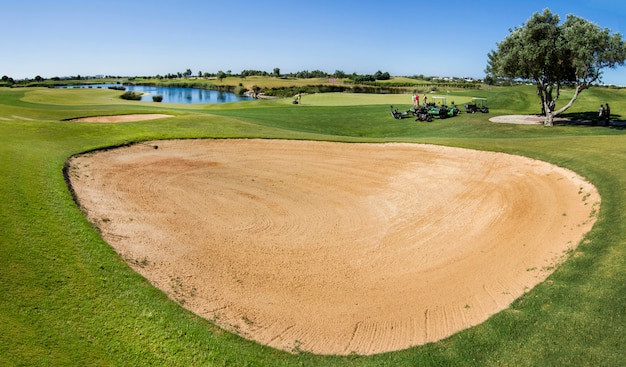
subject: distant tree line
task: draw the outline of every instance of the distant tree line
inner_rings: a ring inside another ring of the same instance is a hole
[[[320,78],[326,78],[349,79],[356,83],[365,82],[370,82],[391,79],[391,75],[387,72],[378,71],[373,74],[359,74],[355,73],[349,74],[337,69],[334,73],[330,73],[319,70],[304,70],[285,74],[281,74],[280,68],[274,68],[272,72],[260,70],[244,70],[237,74],[233,74],[231,70],[223,71],[221,70],[214,73],[198,71],[196,74],[190,68],[180,72],[170,73],[163,75],[158,74],[154,76],[136,76],[139,78],[172,79],[184,79],[193,77],[200,78],[216,78],[221,80],[227,77],[238,77],[243,79],[253,76],[289,78],[307,79]],[[66,77],[55,77],[48,79],[43,78],[39,75],[32,79],[26,79],[18,81],[6,75],[2,77],[1,82],[4,85],[20,84],[36,82],[43,82],[47,80],[60,82],[70,80],[80,80],[122,78],[133,79],[126,77],[109,75],[85,77],[79,75]]]
[[[194,72],[189,68],[184,71],[153,76],[141,76],[125,77],[112,75],[56,77],[48,79],[37,76],[33,79],[17,80],[4,75],[0,81],[0,86],[54,86],[80,84],[91,82],[105,82],[110,79],[125,80],[124,84],[135,84],[170,86],[180,86],[210,89],[216,89],[238,93],[247,92],[241,83],[237,86],[221,85],[208,81],[202,83],[202,79],[216,79],[220,81],[228,77],[237,77],[243,79],[254,76],[279,78],[284,79],[329,79],[331,86],[312,84],[306,87],[297,87],[267,88],[258,87],[252,91],[255,95],[262,93],[268,95],[283,96],[292,93],[309,93],[333,91],[348,91],[360,93],[405,93],[421,89],[431,89],[439,87],[472,88],[480,88],[480,81],[470,81],[460,78],[444,79],[420,75],[407,77],[416,80],[415,82],[408,81],[398,82],[391,81],[390,73],[379,70],[373,74],[361,74],[353,73],[349,74],[341,70],[336,70],[332,73],[328,73],[321,70],[305,70],[282,74],[280,68],[275,68],[270,72],[262,70],[246,69],[237,74],[230,70],[224,71],[220,70],[214,73],[200,71]],[[342,82],[337,84],[333,83],[333,79]],[[154,79],[163,81],[163,84],[154,81]]]
[[[356,82],[368,81],[387,80],[391,79],[391,75],[387,72],[378,71],[373,74],[369,74],[361,75],[356,73],[348,74],[338,69],[333,73],[329,73],[319,70],[304,70],[285,74],[281,74],[280,68],[274,68],[271,73],[263,70],[253,70],[247,69],[238,74],[233,74],[231,70],[225,72],[221,70],[215,73],[204,72],[200,71],[196,74],[198,78],[216,78],[221,80],[227,77],[239,77],[245,79],[246,77],[257,76],[268,77],[268,76],[286,78],[311,79],[316,78],[325,78],[350,79]],[[193,74],[189,68],[186,72],[171,73],[164,76],[158,75],[154,78],[161,79],[174,79],[191,77]]]

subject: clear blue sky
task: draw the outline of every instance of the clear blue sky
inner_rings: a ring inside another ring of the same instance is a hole
[[[246,69],[272,71],[277,67],[284,73],[317,69],[331,73],[339,69],[347,73],[372,74],[379,70],[395,76],[404,75],[450,76],[483,78],[488,53],[509,34],[509,29],[523,24],[535,13],[548,8],[564,20],[568,13],[580,16],[616,33],[626,35],[626,3],[622,0],[522,1],[483,0],[477,1],[363,0],[359,1],[237,0],[180,0],[176,1],[154,0],[30,0],[8,1],[1,3],[0,40],[0,73],[17,79],[77,75],[152,75],[182,72],[189,68],[195,74],[199,71],[215,73],[220,70],[236,73]],[[626,67],[605,71],[604,82],[626,86]]]

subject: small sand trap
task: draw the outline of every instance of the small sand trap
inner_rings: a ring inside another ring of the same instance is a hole
[[[162,114],[130,114],[128,115],[97,116],[80,118],[78,118],[69,120],[69,121],[84,122],[116,123],[125,122],[131,122],[147,120],[159,119],[163,118],[174,117],[172,115]]]
[[[71,158],[69,177],[80,204],[89,219],[100,228],[104,239],[137,271],[185,307],[228,330],[270,346],[289,351],[301,350],[319,354],[371,354],[397,350],[438,340],[482,322],[545,279],[593,226],[601,200],[595,188],[575,173],[544,162],[506,154],[415,144],[362,144],[248,139],[230,140],[158,141],[158,151],[141,144]]]
[[[492,122],[502,123],[525,124],[530,124],[543,125],[545,120],[545,116],[535,115],[503,115],[499,116],[492,117],[488,120]],[[559,117],[554,117],[554,123],[564,122],[568,122],[570,120],[565,118]]]

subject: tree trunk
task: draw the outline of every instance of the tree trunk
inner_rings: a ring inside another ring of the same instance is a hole
[[[552,127],[555,114],[552,111],[548,109],[546,109],[545,119],[544,124],[544,126],[548,127]]]
[[[554,103],[551,107],[547,101],[544,102],[544,105],[546,113],[546,117],[544,122],[544,126],[552,127],[554,118],[570,108],[577,99],[581,91],[588,88],[590,86],[586,83],[582,83],[576,85],[574,94],[570,101],[566,105],[560,109],[554,112]]]

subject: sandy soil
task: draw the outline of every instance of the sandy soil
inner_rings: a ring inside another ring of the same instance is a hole
[[[171,115],[163,114],[130,114],[128,115],[97,116],[80,118],[70,120],[70,121],[85,122],[102,122],[111,123],[130,122],[148,120],[158,119],[162,118],[173,117]]]
[[[504,123],[525,124],[534,124],[543,125],[545,120],[545,116],[535,115],[502,115],[500,116],[496,116],[489,119],[492,122]],[[554,123],[564,122],[568,122],[570,120],[565,118],[559,117],[554,117]]]
[[[250,139],[224,140],[159,141],[157,150],[141,144],[72,158],[70,174],[71,184],[86,215],[100,228],[104,239],[137,271],[185,307],[228,330],[270,346],[290,351],[302,350],[322,354],[371,354],[401,349],[438,340],[482,322],[547,277],[592,227],[601,199],[593,186],[574,173],[547,163],[511,155],[436,146],[407,144],[358,144]]]

